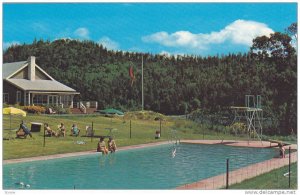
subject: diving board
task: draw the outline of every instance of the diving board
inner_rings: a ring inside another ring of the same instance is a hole
[[[270,143],[270,148],[272,143],[282,144],[283,146],[290,145],[292,144],[290,143],[277,140],[270,140],[272,139],[268,140]]]
[[[261,107],[261,96],[259,95],[256,96],[252,95],[245,95],[245,106],[231,106],[230,108],[234,113],[234,119],[232,123],[232,124],[239,123],[244,123],[246,127],[246,131],[248,135],[248,143],[251,136],[251,135],[256,136],[258,137],[261,142],[262,140],[261,141],[262,133],[262,128],[263,110]],[[234,129],[236,134],[237,134],[237,130],[235,129]]]

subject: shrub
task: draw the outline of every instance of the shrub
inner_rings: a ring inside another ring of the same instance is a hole
[[[24,106],[23,109],[24,110],[28,112],[28,113],[32,113],[37,114],[45,113],[46,109],[44,107],[40,106]]]
[[[46,105],[44,106],[47,111],[50,107],[55,113],[56,111],[56,114],[71,114],[71,109],[69,108],[63,108],[60,106],[50,105]]]
[[[183,120],[176,120],[174,125],[175,127],[175,128],[179,129],[184,127],[185,125],[185,121]]]
[[[237,122],[233,124],[230,126],[230,133],[233,134],[238,133],[236,134],[241,134],[246,132],[246,125],[243,123]]]

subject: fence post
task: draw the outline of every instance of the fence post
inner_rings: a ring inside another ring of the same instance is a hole
[[[226,164],[226,189],[228,189],[229,183],[229,160],[227,157]]]
[[[43,147],[45,147],[45,129],[44,131],[44,136],[43,143]]]
[[[93,141],[94,133],[93,124],[93,120],[92,123],[92,130],[91,143]]]
[[[160,136],[162,136],[161,131],[161,117],[160,120]]]
[[[291,187],[291,183],[290,178],[291,180],[291,174],[290,170],[291,166],[291,147],[289,147],[289,189]]]
[[[130,140],[131,138],[131,119],[130,121]]]

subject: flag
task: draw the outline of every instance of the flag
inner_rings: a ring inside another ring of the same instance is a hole
[[[133,68],[131,65],[129,69],[129,74],[131,81],[131,88],[133,84],[133,83],[135,79],[134,72],[133,73]]]

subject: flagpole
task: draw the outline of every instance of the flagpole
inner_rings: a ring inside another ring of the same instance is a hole
[[[144,109],[144,95],[143,82],[143,54],[142,56],[142,112]]]

